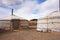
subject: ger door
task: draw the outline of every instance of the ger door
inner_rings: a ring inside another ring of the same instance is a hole
[[[20,20],[18,19],[12,19],[12,25],[13,31],[16,30],[20,30]]]

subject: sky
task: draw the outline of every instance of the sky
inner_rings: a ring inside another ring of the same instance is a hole
[[[44,17],[50,13],[54,11],[59,11],[59,0],[0,0],[0,18],[4,18],[4,17],[12,15],[11,14],[11,10],[13,7],[14,11],[14,15],[21,17],[28,20],[34,19],[38,19],[42,17]]]

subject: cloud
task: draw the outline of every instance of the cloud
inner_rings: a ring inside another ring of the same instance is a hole
[[[56,11],[58,11],[59,7],[59,0],[47,0],[42,3],[38,3],[39,0],[2,0],[2,2],[0,2],[0,4],[13,8],[17,8],[19,9],[15,11],[14,14],[18,16],[22,17],[28,20],[30,20],[34,18],[36,19],[37,17],[37,19],[41,17],[45,17],[47,15],[51,12]]]
[[[29,2],[26,1],[23,5],[22,3],[23,7],[16,11],[15,14],[19,16],[23,17],[29,20],[35,18],[45,17],[47,15],[51,12],[56,11],[60,10],[59,9],[59,0],[48,0],[41,4],[37,4],[37,0],[33,1],[27,1]],[[38,10],[38,13],[34,14],[35,9],[36,10]]]
[[[27,0],[23,5],[22,3],[23,7],[19,9],[15,12],[15,15],[17,15],[23,17],[24,17],[24,18],[29,20],[33,18],[33,15],[36,16],[33,14],[32,13],[33,9],[34,10],[33,6],[34,8],[36,3],[34,0],[34,2],[30,1],[27,2]],[[23,15],[24,16],[22,16],[22,15]]]
[[[59,0],[47,0],[47,1],[39,5],[38,4],[36,8],[40,11],[41,14],[39,14],[41,18],[42,17],[43,17],[50,13],[51,12],[55,11],[59,11]],[[44,16],[42,16],[42,15],[43,15]]]
[[[18,8],[18,6],[21,7],[23,3],[24,4],[25,4],[29,2],[31,2],[29,3],[33,2],[37,3],[35,2],[40,3],[41,3],[45,1],[46,0],[41,1],[43,0],[39,1],[41,0],[1,0],[0,4],[1,2],[2,4],[3,5],[10,8]]]
[[[1,8],[0,6],[0,18],[2,18],[11,14],[10,10],[8,10],[4,8]]]
[[[57,5],[59,5],[59,1],[57,0],[47,0],[47,1],[39,5],[37,5],[37,8],[42,11],[49,10],[53,9],[58,10],[59,6]]]
[[[24,0],[1,0],[2,4],[3,5],[10,8],[18,8],[18,6],[22,6],[21,5],[23,1]]]

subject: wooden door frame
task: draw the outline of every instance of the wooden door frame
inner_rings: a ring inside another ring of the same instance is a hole
[[[11,27],[12,25],[11,30],[12,31],[14,31],[14,21],[15,19],[12,19],[11,22]],[[18,24],[19,25],[17,30],[21,31],[20,30],[20,19],[17,19],[19,21]]]

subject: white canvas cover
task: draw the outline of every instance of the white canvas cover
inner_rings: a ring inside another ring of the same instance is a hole
[[[0,19],[1,20],[8,20],[15,19],[26,20],[21,17],[19,17],[15,15],[9,15],[11,16],[7,16],[5,17]]]
[[[25,20],[27,20],[20,17],[13,15],[11,15],[0,19],[0,28],[3,29],[8,29],[6,30],[10,29],[11,25],[11,21],[9,20],[16,19]],[[27,25],[26,21],[25,24],[26,25]]]
[[[21,20],[20,22],[20,26],[25,26],[23,27],[28,26],[28,21],[26,20]]]
[[[47,29],[53,31],[60,32],[60,12],[59,11],[55,11],[51,13],[44,18],[42,18],[38,19],[37,26],[37,30],[39,31],[43,30],[44,31],[45,30],[46,32]]]
[[[54,11],[56,12],[52,12],[52,13],[48,15],[48,24],[49,28],[53,31],[60,32],[60,11]]]
[[[47,26],[47,20],[45,19],[40,19],[39,21],[38,19],[37,26],[37,30],[40,31],[46,32]]]
[[[9,21],[0,21],[0,29],[4,29],[9,30],[11,25],[10,26],[11,22]]]

